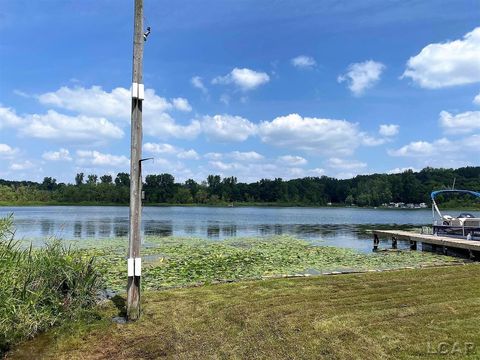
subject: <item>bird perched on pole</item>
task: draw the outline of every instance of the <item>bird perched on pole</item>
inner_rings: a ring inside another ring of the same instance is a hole
[[[146,32],[145,31],[143,35],[144,41],[146,41],[149,34],[150,34],[151,30],[151,28],[149,27],[147,27],[147,31]]]

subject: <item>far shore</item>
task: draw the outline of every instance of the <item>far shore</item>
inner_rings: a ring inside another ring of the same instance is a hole
[[[143,207],[208,207],[217,208],[246,207],[273,208],[277,207],[284,208],[321,208],[325,209],[338,208],[361,209],[374,209],[398,211],[399,210],[409,210],[413,211],[418,210],[431,210],[430,206],[426,208],[411,208],[375,207],[364,207],[341,204],[324,205],[289,203],[265,203],[251,202],[231,203],[219,202],[221,203],[210,204],[190,203],[186,204],[174,203],[162,203],[144,204]],[[107,207],[111,206],[120,207],[129,207],[128,203],[121,204],[117,203],[93,202],[57,202],[53,201],[47,202],[34,201],[24,202],[10,202],[0,201],[0,207],[26,207],[59,206],[92,206]],[[447,206],[441,210],[470,211],[480,211],[480,207],[449,207]]]

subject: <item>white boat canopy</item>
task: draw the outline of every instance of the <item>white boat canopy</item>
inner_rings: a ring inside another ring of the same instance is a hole
[[[478,197],[480,198],[480,192],[470,191],[472,190],[449,189],[451,190],[442,190],[434,191],[431,193],[432,205],[432,209],[433,217],[435,217],[435,211],[437,212],[441,219],[443,217],[435,201],[435,197],[440,194],[449,193],[460,193],[469,194],[473,196]]]

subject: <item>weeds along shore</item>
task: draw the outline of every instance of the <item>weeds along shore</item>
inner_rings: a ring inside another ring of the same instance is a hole
[[[52,240],[46,243],[44,247],[35,249],[31,246],[27,248],[23,247],[14,239],[13,218],[11,216],[0,220],[0,356],[8,350],[12,345],[46,330],[55,325],[86,314],[95,302],[97,294],[101,286],[101,280],[93,256],[81,256],[78,251],[65,246],[58,240]]]

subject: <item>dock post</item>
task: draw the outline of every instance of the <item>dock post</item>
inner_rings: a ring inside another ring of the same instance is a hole
[[[417,250],[417,241],[410,240],[410,250]]]
[[[397,240],[395,236],[392,236],[392,249],[397,249]]]
[[[374,234],[373,249],[372,251],[378,251],[379,239],[377,234]]]
[[[467,250],[469,251],[469,259],[471,260],[475,260],[476,258],[475,254],[474,253],[471,249]]]

